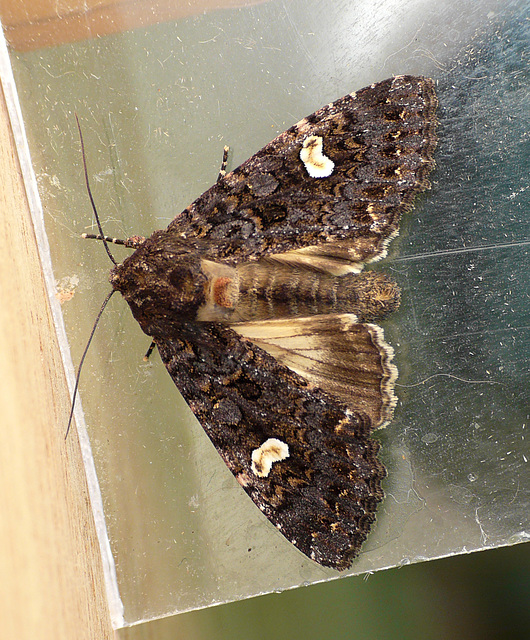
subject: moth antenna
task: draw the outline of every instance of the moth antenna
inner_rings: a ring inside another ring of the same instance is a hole
[[[124,239],[115,238],[108,236],[102,236],[99,234],[94,234],[84,233],[80,236],[85,239],[101,240],[106,242],[126,246],[124,247],[135,249],[145,242],[145,237],[141,236],[134,236]]]
[[[98,234],[84,233],[80,236],[84,239],[102,240],[103,241],[119,245],[126,245],[127,240],[125,240],[108,236],[102,236]]]
[[[89,348],[96,329],[100,319],[110,299],[115,292],[113,289],[107,296],[104,301],[97,316],[81,358],[77,372],[73,394],[71,408],[65,436],[65,440],[67,439],[73,418],[74,410],[82,367]]]
[[[109,249],[106,237],[103,233],[103,231],[97,211],[91,189],[89,181],[85,150],[84,141],[77,113],[74,113],[75,116],[79,134],[80,140],[86,186],[89,197],[96,221],[99,232],[107,253],[110,259],[115,266],[117,263]]]

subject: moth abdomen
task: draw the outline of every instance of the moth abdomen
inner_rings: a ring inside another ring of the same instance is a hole
[[[399,307],[401,291],[397,284],[383,272],[368,271],[357,274],[348,274],[344,276],[335,278],[338,282],[338,298],[342,303],[351,307],[337,310],[342,313],[354,313],[363,322],[381,319]]]
[[[272,319],[303,317],[336,313],[347,313],[356,315],[360,321],[372,321],[383,317],[399,307],[400,293],[399,287],[387,276],[381,273],[373,272],[335,276],[315,270],[295,267],[271,260],[265,260],[260,262],[238,265],[230,282],[222,292],[224,300],[231,295],[233,300],[237,299],[224,319],[228,322],[257,321]],[[218,293],[225,280],[219,277]],[[219,314],[215,319],[220,320]]]

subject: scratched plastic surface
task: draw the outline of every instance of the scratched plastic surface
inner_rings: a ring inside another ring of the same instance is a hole
[[[528,48],[530,15],[526,2],[481,2],[480,13],[464,4],[441,10],[436,2],[378,3],[378,13],[355,10],[351,2],[300,2],[272,2],[239,10],[220,11],[114,36],[27,54],[11,54],[45,213],[55,276],[66,298],[63,309],[74,361],[78,362],[98,308],[109,289],[107,275],[110,265],[100,244],[82,241],[78,235],[94,227],[83,178],[74,111],[78,113],[86,141],[92,187],[106,233],[113,236],[146,235],[163,226],[215,181],[224,143],[232,147],[230,162],[233,168],[296,120],[350,91],[397,73],[424,74],[438,80],[440,128],[434,184],[405,219],[387,259],[375,266],[394,275],[403,288],[402,308],[382,325],[396,352],[399,402],[394,422],[379,436],[388,473],[377,523],[350,573],[358,573],[528,540],[529,450],[525,438],[528,421],[529,303],[528,291],[530,74],[524,52]],[[277,533],[240,490],[179,395],[156,355],[148,365],[141,360],[149,342],[135,323],[124,301],[114,298],[99,327],[83,373],[81,394],[102,495],[126,624],[338,576],[308,561]],[[120,261],[128,252],[116,247],[115,256]]]

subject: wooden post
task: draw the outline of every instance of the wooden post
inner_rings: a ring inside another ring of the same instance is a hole
[[[113,637],[107,606],[100,554],[90,507],[83,465],[75,429],[65,443],[64,434],[70,403],[27,201],[3,93],[0,88],[0,467],[0,637],[24,640],[94,639],[101,640]]]

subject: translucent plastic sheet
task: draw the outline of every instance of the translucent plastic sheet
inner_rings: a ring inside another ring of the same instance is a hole
[[[84,185],[74,111],[78,114],[86,141],[89,174],[105,231],[113,236],[146,235],[163,226],[215,180],[224,144],[231,145],[233,168],[281,131],[325,103],[380,79],[399,73],[423,74],[435,78],[440,102],[439,146],[432,187],[418,202],[379,268],[391,273],[404,289],[402,307],[384,325],[386,337],[396,350],[399,401],[394,422],[379,436],[388,476],[377,523],[350,574],[528,540],[529,487],[528,448],[525,439],[528,416],[529,375],[528,270],[530,130],[528,49],[530,17],[527,2],[452,3],[446,8],[435,2],[305,2],[269,2],[240,10],[226,10],[33,53],[11,54],[43,204],[53,263],[74,361],[78,362],[96,313],[108,290],[109,263],[100,244],[82,241],[78,234],[95,229]],[[200,428],[156,356],[146,365],[141,359],[149,343],[122,300],[114,298],[98,329],[83,372],[81,391],[127,623],[337,577],[337,573],[309,562],[276,532],[239,488]],[[128,251],[116,247],[115,256],[121,261]]]

